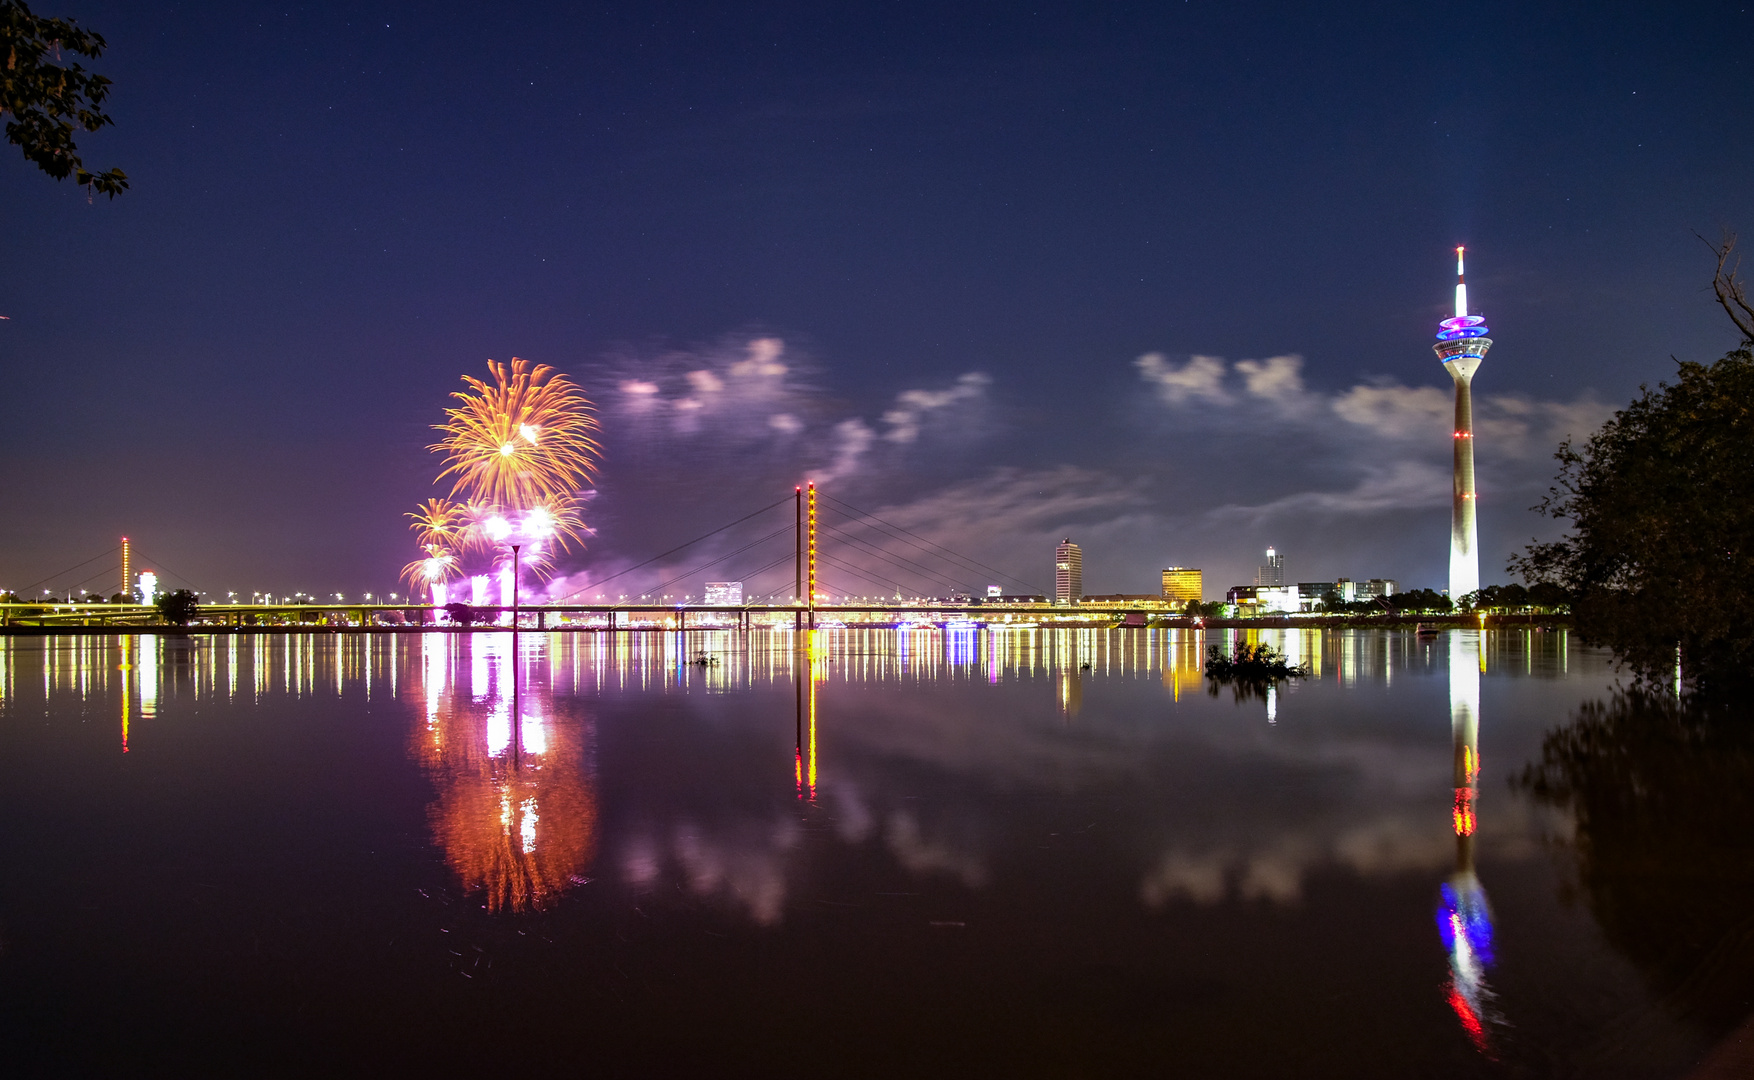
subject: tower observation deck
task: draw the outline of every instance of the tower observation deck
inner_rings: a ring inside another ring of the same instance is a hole
[[[1471,380],[1492,344],[1483,316],[1468,315],[1462,248],[1456,248],[1458,280],[1455,291],[1455,317],[1441,321],[1434,350],[1455,383],[1454,466],[1449,591],[1454,600],[1480,588],[1478,551],[1477,496],[1474,467]]]

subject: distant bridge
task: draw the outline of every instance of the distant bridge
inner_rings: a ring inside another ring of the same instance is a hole
[[[1097,605],[969,600],[906,600],[894,603],[714,605],[694,604],[556,604],[518,605],[515,615],[520,629],[584,631],[805,629],[844,626],[942,625],[968,622],[985,624],[1102,623],[1144,618],[1187,627],[1196,621],[1172,612],[1167,605],[1101,603]],[[202,604],[190,628],[249,627],[372,627],[418,631],[462,627],[434,605],[380,604],[246,604]],[[163,626],[158,610],[150,605],[109,603],[0,603],[0,627],[18,628]],[[510,630],[510,606],[470,606],[475,630]]]

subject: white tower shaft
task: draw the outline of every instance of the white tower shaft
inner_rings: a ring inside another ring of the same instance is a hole
[[[1485,334],[1484,319],[1469,316],[1461,247],[1457,249],[1456,316],[1442,323],[1443,330],[1434,348],[1456,386],[1453,438],[1454,454],[1451,551],[1450,555],[1449,588],[1451,599],[1458,599],[1480,588],[1477,512],[1471,391],[1471,380],[1493,342]]]
[[[1456,386],[1455,409],[1452,533],[1449,577],[1451,598],[1457,599],[1479,589],[1477,506],[1473,445],[1471,379],[1477,360],[1464,372],[1460,363],[1448,363]]]

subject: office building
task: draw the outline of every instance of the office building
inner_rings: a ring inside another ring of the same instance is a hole
[[[1359,600],[1373,600],[1379,597],[1385,598],[1399,592],[1398,582],[1393,579],[1370,579],[1365,582],[1359,583],[1354,587]]]
[[[706,582],[704,588],[703,603],[708,606],[736,606],[744,604],[744,585],[740,580],[730,582]]]
[[[1296,586],[1299,610],[1307,611],[1314,610],[1327,594],[1337,592],[1336,582],[1299,582]]]
[[[1282,588],[1285,584],[1285,576],[1283,560],[1273,547],[1266,549],[1266,562],[1257,569],[1255,585],[1270,588]]]
[[[1076,602],[1082,595],[1082,555],[1080,547],[1068,538],[1056,547],[1055,601],[1062,603]]]
[[[1169,567],[1162,570],[1161,585],[1161,595],[1164,600],[1178,607],[1189,601],[1203,601],[1203,572],[1199,569],[1179,567]]]

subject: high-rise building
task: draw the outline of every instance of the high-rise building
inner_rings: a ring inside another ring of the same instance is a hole
[[[1082,555],[1080,546],[1066,538],[1056,549],[1055,602],[1075,602],[1082,596]]]
[[[1196,601],[1203,601],[1203,571],[1199,569],[1179,567],[1169,567],[1162,571],[1161,593],[1164,600],[1179,606],[1191,600]]]
[[[1455,383],[1454,467],[1449,595],[1458,598],[1479,589],[1479,573],[1477,543],[1477,493],[1475,484],[1471,403],[1471,379],[1492,344],[1483,316],[1468,315],[1462,248],[1456,248],[1458,279],[1455,291],[1455,317],[1441,321],[1434,350]]]
[[[1256,586],[1277,588],[1285,586],[1285,576],[1282,556],[1278,555],[1275,548],[1269,547],[1266,551],[1266,563],[1258,568],[1255,582]]]

